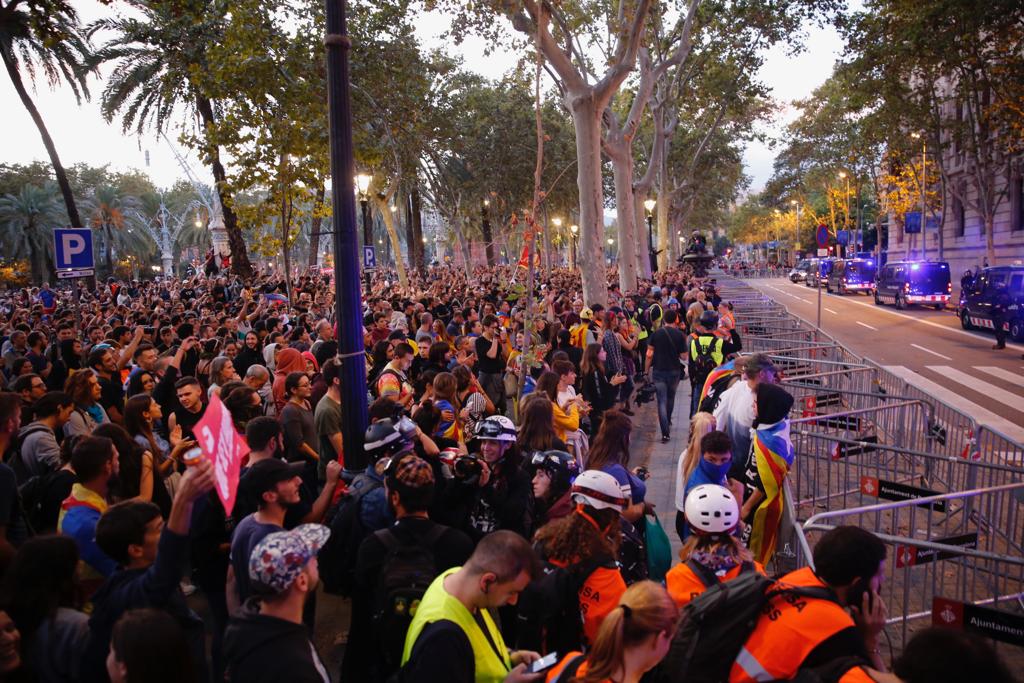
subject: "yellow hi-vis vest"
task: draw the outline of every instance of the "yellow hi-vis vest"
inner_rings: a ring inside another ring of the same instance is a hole
[[[481,616],[490,636],[490,643],[471,613],[460,601],[445,590],[443,583],[446,577],[457,571],[458,567],[443,572],[429,586],[415,612],[406,637],[402,660],[403,666],[409,661],[416,641],[426,625],[441,620],[449,620],[461,628],[468,638],[474,654],[476,683],[501,683],[512,667],[507,648],[498,629],[486,610],[481,610]],[[432,653],[433,656],[444,657],[446,653]]]

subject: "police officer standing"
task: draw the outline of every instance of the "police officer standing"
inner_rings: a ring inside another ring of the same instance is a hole
[[[1011,300],[1007,289],[1005,283],[996,283],[996,290],[993,296],[991,304],[992,308],[992,320],[995,331],[996,339],[996,343],[992,348],[998,350],[1005,348],[1006,331],[1004,330],[1004,326],[1009,308],[1011,304]]]

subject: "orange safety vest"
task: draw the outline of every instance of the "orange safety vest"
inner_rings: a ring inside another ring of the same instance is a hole
[[[731,668],[729,683],[752,683],[758,681],[793,678],[809,654],[820,644],[845,629],[855,627],[854,621],[837,602],[805,596],[783,595],[772,599],[766,606],[755,627]],[[825,587],[810,568],[803,568],[787,574],[779,580],[780,586],[807,587]],[[844,676],[843,683],[855,683],[872,680],[864,674],[865,678]]]
[[[681,608],[705,591],[707,587],[686,562],[674,566],[667,574],[665,578],[667,591],[675,603]],[[737,565],[718,578],[722,583],[736,578],[742,570],[742,565]],[[754,569],[763,575],[767,575],[761,563],[754,562]]]
[[[572,661],[584,653],[579,652],[570,652],[554,667],[548,673],[545,679],[545,683],[567,683],[569,677],[564,681],[560,679],[561,675]],[[580,678],[586,675],[589,667],[588,662],[585,658],[577,668],[574,676]]]
[[[617,566],[613,567],[597,566],[582,584],[578,593],[578,600],[583,621],[584,638],[587,644],[593,644],[602,621],[618,604],[626,589],[626,584]],[[567,567],[568,563],[550,560],[556,566]]]

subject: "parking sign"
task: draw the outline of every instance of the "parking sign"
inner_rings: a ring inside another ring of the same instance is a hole
[[[67,269],[94,269],[92,231],[88,229],[54,229],[55,265],[58,270]]]
[[[374,270],[377,268],[375,252],[375,246],[363,246],[363,266],[364,270]]]

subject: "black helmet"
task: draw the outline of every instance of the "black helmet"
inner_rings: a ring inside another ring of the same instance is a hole
[[[528,465],[535,472],[539,469],[545,470],[551,477],[553,490],[559,493],[568,490],[572,482],[579,473],[579,466],[574,456],[565,451],[557,450],[535,451],[529,458]]]
[[[704,311],[701,315],[698,322],[702,327],[708,330],[713,330],[718,327],[719,317],[714,311]]]
[[[401,434],[391,419],[384,419],[371,424],[366,431],[364,441],[364,450],[372,462],[376,462],[383,458],[408,450],[412,447],[412,442]]]

